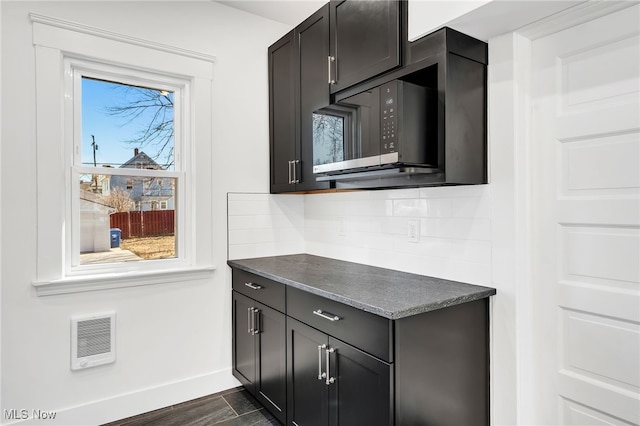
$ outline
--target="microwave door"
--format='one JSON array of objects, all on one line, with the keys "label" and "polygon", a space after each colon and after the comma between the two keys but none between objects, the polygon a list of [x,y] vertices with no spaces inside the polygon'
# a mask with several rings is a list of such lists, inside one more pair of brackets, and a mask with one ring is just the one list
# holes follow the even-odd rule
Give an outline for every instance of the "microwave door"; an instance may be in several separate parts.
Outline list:
[{"label": "microwave door", "polygon": [[314,173],[325,170],[333,164],[340,164],[350,157],[351,153],[352,139],[352,124],[354,111],[347,108],[336,106],[331,106],[318,111],[314,112],[312,116],[313,132],[313,155]]},{"label": "microwave door", "polygon": [[380,113],[380,92],[376,89],[363,92],[345,99],[339,104],[353,106],[357,111],[355,118],[354,128],[355,134],[353,151],[351,159],[362,159],[371,158],[377,163],[377,157],[381,154],[380,135],[380,131],[378,118]]},{"label": "microwave door", "polygon": [[376,166],[380,164],[380,132],[378,119],[380,105],[378,90],[372,90],[355,95],[314,113],[313,118],[314,127],[313,134],[314,173],[327,173]]}]

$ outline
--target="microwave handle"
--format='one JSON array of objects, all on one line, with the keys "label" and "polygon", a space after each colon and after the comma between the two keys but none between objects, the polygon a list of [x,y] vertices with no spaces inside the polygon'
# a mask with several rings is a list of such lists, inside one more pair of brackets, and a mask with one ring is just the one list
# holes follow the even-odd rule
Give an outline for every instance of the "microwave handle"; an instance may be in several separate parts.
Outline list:
[{"label": "microwave handle", "polygon": [[336,83],[335,79],[332,79],[331,76],[331,66],[332,62],[335,62],[335,57],[333,56],[328,56],[327,67],[328,65],[328,84],[331,85],[335,84]]}]

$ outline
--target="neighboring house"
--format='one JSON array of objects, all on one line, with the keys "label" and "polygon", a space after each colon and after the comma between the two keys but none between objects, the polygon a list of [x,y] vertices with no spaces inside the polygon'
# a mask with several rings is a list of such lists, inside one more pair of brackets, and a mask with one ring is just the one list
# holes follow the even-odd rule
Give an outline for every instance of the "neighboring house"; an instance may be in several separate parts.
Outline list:
[{"label": "neighboring house", "polygon": [[110,190],[110,180],[108,175],[93,174],[90,181],[80,181],[80,187],[81,191],[85,191],[90,192],[94,194],[101,194],[108,197]]},{"label": "neighboring house", "polygon": [[[150,178],[119,176],[111,176],[110,189],[120,188],[130,193],[133,204],[131,210],[147,211],[152,210],[174,210],[174,180],[171,178],[162,178],[154,177]],[[121,168],[131,168],[155,170],[163,169],[151,157],[135,148],[133,157],[122,165]]]},{"label": "neighboring house", "polygon": [[108,251],[110,248],[110,219],[109,215],[115,211],[115,209],[105,204],[102,196],[87,190],[82,189],[80,193],[80,222],[81,226],[80,233],[80,252],[83,253]]}]

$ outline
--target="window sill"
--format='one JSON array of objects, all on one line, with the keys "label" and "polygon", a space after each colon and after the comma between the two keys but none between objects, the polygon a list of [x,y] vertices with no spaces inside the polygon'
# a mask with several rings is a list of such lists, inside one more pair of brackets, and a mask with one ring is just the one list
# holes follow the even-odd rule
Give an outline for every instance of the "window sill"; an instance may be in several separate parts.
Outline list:
[{"label": "window sill", "polygon": [[91,291],[168,283],[179,281],[203,279],[209,278],[215,269],[215,267],[211,266],[209,267],[202,267],[161,270],[145,272],[131,272],[102,274],[93,276],[89,275],[74,277],[66,277],[61,279],[46,281],[36,281],[31,284],[36,288],[37,296],[44,296]]}]

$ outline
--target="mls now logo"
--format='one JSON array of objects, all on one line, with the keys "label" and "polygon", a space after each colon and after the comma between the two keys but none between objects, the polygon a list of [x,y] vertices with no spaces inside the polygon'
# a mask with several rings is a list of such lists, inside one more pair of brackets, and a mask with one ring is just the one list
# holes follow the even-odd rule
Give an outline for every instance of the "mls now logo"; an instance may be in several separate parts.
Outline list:
[{"label": "mls now logo", "polygon": [[24,420],[29,418],[31,413],[32,418],[41,420],[50,419],[55,419],[57,413],[53,411],[48,412],[48,411],[37,410],[17,409],[5,409],[3,413],[5,420]]},{"label": "mls now logo", "polygon": [[9,420],[13,420],[28,419],[29,415],[29,411],[25,409],[5,409],[4,412],[4,419]]}]

